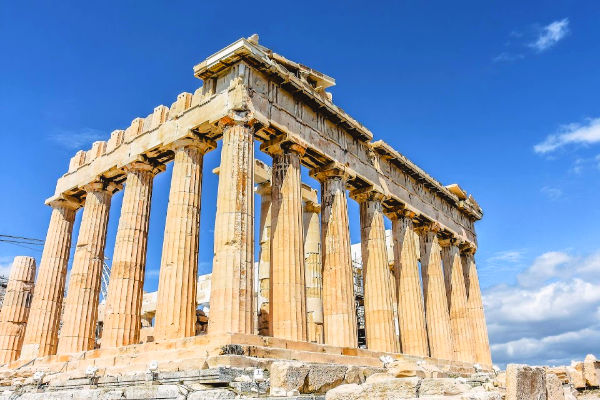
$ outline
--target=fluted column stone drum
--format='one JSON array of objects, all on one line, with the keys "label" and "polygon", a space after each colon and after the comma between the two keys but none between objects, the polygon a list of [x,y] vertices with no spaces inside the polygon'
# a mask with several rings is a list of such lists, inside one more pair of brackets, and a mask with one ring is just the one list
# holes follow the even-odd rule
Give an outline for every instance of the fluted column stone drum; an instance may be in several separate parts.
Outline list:
[{"label": "fluted column stone drum", "polygon": [[56,354],[57,349],[59,325],[64,296],[67,270],[71,246],[72,234],[76,211],[80,204],[76,202],[65,200],[51,202],[52,212],[41,259],[36,283],[30,310],[29,320],[25,333],[21,355],[22,359],[31,359]]},{"label": "fluted column stone drum", "polygon": [[214,256],[211,284],[210,311],[208,333],[239,333],[252,334],[254,330],[253,278],[254,258],[254,128],[243,124],[231,123],[224,128],[222,144],[215,225]]},{"label": "fluted column stone drum", "polygon": [[374,351],[399,352],[399,344],[395,329],[392,284],[388,261],[382,203],[384,196],[377,192],[368,190],[354,192],[353,197],[360,203],[361,245],[361,254],[363,269],[364,291],[364,300],[367,348]]},{"label": "fluted column stone drum", "polygon": [[271,236],[270,305],[270,326],[273,336],[285,339],[300,341],[307,341],[306,304],[305,264],[300,165],[300,159],[305,149],[300,145],[287,143],[276,147],[279,150],[269,149],[273,154],[272,181]]},{"label": "fluted column stone drum", "polygon": [[10,273],[0,313],[0,364],[4,364],[15,360],[19,358],[30,311],[30,307],[34,288],[34,283],[36,268],[35,258],[23,256],[18,256],[14,258]]},{"label": "fluted column stone drum", "polygon": [[423,285],[424,301],[430,352],[431,357],[447,360],[453,360],[453,351],[452,336],[450,326],[448,306],[445,287],[441,256],[441,249],[437,235],[439,228],[437,225],[433,225],[424,227],[420,229],[421,259],[421,269]]},{"label": "fluted column stone drum", "polygon": [[473,353],[474,361],[484,366],[491,367],[492,362],[488,334],[485,319],[483,303],[475,260],[474,256],[475,248],[466,248],[463,252],[461,257],[465,276],[465,282],[467,289],[467,309],[472,329],[473,347]]},{"label": "fluted column stone drum", "polygon": [[145,271],[149,221],[153,181],[155,175],[165,169],[164,165],[157,165],[145,160],[135,162],[124,168],[127,174],[118,228],[116,238],[106,303],[102,336],[101,347],[118,347],[134,344],[139,342],[141,322],[141,312]]},{"label": "fluted column stone drum", "polygon": [[358,346],[356,313],[349,227],[348,206],[345,187],[347,175],[343,167],[339,166],[329,166],[312,172],[312,175],[321,182],[321,231],[323,283],[323,310],[325,343],[330,345],[353,348]]},{"label": "fluted column stone drum", "polygon": [[451,240],[443,242],[442,253],[447,300],[448,304],[454,356],[454,360],[466,362],[474,362],[473,353],[473,347],[472,328],[467,307],[467,298],[462,263],[458,246]]},{"label": "fluted column stone drum", "polygon": [[175,156],[173,167],[163,242],[154,332],[155,339],[160,340],[195,336],[196,314],[196,300],[201,201],[203,157],[205,153],[215,148],[216,144],[211,140],[194,137],[176,141],[172,146]]},{"label": "fluted column stone drum", "polygon": [[58,346],[57,353],[62,354],[72,353],[94,349],[96,345],[96,329],[102,269],[103,269],[107,227],[112,195],[117,188],[114,183],[101,181],[90,184],[85,187],[86,194],[83,214],[82,218],[64,307],[63,320]]},{"label": "fluted column stone drum", "polygon": [[412,213],[399,213],[392,220],[393,247],[394,253],[394,271],[396,283],[398,319],[402,352],[409,355],[429,356],[423,296],[418,262],[419,256],[419,237],[413,228]]}]

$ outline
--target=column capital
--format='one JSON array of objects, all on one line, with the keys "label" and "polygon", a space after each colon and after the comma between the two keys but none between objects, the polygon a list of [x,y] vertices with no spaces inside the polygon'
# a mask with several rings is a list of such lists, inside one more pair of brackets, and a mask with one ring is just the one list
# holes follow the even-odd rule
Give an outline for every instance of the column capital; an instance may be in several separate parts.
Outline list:
[{"label": "column capital", "polygon": [[461,243],[459,247],[460,249],[461,254],[466,255],[474,256],[477,250],[477,246],[472,243],[468,242],[463,242],[465,243]]},{"label": "column capital", "polygon": [[208,138],[195,136],[191,137],[188,136],[177,140],[170,144],[169,147],[174,151],[184,148],[195,147],[199,149],[204,154],[215,149],[218,146],[214,140]]},{"label": "column capital", "polygon": [[136,160],[127,165],[123,167],[124,172],[129,173],[127,172],[134,171],[149,171],[153,175],[160,173],[165,171],[166,167],[164,164],[159,163],[144,156],[139,156]]},{"label": "column capital", "polygon": [[223,116],[217,123],[218,127],[222,129],[226,129],[233,126],[244,126],[250,128],[254,127],[259,121],[255,118],[245,119],[247,118],[239,119],[235,119],[230,116]]},{"label": "column capital", "polygon": [[304,208],[304,211],[308,213],[315,213],[317,214],[321,212],[321,205],[316,203],[312,201],[306,201],[303,208]]},{"label": "column capital", "polygon": [[282,134],[268,141],[261,144],[260,150],[264,152],[272,155],[276,155],[286,153],[295,153],[302,157],[305,153],[308,146],[305,142],[300,139],[291,136],[287,134]]},{"label": "column capital", "polygon": [[90,192],[96,192],[105,191],[113,194],[118,191],[122,189],[122,185],[103,178],[99,178],[87,184],[82,187],[82,189],[89,193]]},{"label": "column capital", "polygon": [[314,169],[310,171],[310,176],[322,182],[328,178],[339,177],[346,180],[352,176],[346,166],[337,162],[333,161],[325,165]]},{"label": "column capital", "polygon": [[62,194],[57,197],[50,199],[46,204],[53,208],[64,208],[72,210],[76,210],[82,206],[82,202],[78,199],[74,197]]},{"label": "column capital", "polygon": [[383,193],[376,189],[372,185],[367,187],[354,190],[350,192],[350,197],[356,201],[360,203],[368,201],[382,202],[387,197]]},{"label": "column capital", "polygon": [[413,220],[418,214],[414,211],[407,208],[403,205],[400,205],[390,210],[386,211],[386,215],[392,220],[401,219],[405,218],[406,219]]},{"label": "column capital", "polygon": [[430,233],[436,235],[440,230],[441,232],[441,225],[438,223],[434,221],[429,221],[423,223],[418,226],[415,227],[415,231],[416,231],[421,234]]}]

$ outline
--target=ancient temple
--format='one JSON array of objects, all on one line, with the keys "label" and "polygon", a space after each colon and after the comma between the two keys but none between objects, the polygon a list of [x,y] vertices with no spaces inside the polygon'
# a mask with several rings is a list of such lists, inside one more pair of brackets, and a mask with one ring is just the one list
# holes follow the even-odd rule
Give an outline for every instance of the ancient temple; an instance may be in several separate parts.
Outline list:
[{"label": "ancient temple", "polygon": [[[457,185],[441,184],[334,104],[327,89],[336,83],[333,78],[288,59],[259,44],[257,36],[236,41],[194,67],[194,75],[204,83],[193,93],[181,93],[170,107],[159,105],[145,118],[135,118],[128,128],[113,131],[107,141],[95,142],[90,150],[77,152],[46,203],[52,211],[33,296],[27,306],[29,318],[20,340],[5,340],[9,311],[0,313],[0,344],[10,367],[71,362],[80,367],[123,368],[123,364],[144,366],[152,359],[164,364],[208,354],[227,364],[225,345],[236,345],[236,355],[365,365],[377,364],[382,355],[429,360],[453,368],[470,368],[476,364],[491,369],[490,350],[475,259],[477,240],[474,223],[483,217],[481,207]],[[221,146],[208,331],[197,336],[197,278],[204,154],[215,149],[219,140]],[[143,290],[153,179],[172,161],[173,167],[163,244],[152,343],[141,339]],[[124,192],[104,313],[101,342],[97,341],[98,304],[111,198],[119,190]],[[358,349],[356,304],[349,224],[360,224],[366,349]],[[66,280],[75,214],[82,213],[69,282]],[[319,192],[301,182],[301,167],[306,167],[320,184]],[[255,161],[255,141],[260,141],[260,150],[272,156],[272,168]],[[349,219],[348,201],[359,202],[360,220]],[[392,246],[386,244],[385,219],[392,220]],[[255,205],[254,192],[261,195],[261,204]],[[260,238],[254,235],[256,222],[260,224]],[[254,254],[257,240],[261,250]]]}]

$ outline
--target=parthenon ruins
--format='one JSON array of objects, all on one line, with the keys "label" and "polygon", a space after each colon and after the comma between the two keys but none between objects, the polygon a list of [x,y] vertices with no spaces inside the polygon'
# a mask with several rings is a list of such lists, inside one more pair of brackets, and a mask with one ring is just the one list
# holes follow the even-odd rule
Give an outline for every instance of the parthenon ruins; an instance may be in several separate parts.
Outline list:
[{"label": "parthenon ruins", "polygon": [[[0,318],[0,353],[9,368],[76,361],[80,367],[118,368],[129,353],[131,366],[159,359],[159,364],[213,353],[227,344],[239,346],[249,356],[370,365],[384,355],[403,355],[461,369],[478,365],[489,370],[492,365],[475,257],[477,241],[474,225],[483,213],[476,201],[456,184],[444,186],[335,105],[327,89],[335,84],[335,79],[290,60],[259,44],[255,36],[234,42],[194,67],[194,75],[204,83],[193,93],[181,93],[170,107],[159,105],[146,118],[135,118],[127,129],[113,131],[107,141],[95,142],[90,150],[77,152],[46,204],[53,208],[31,302],[5,301]],[[214,248],[207,332],[196,332],[198,259],[204,154],[216,149],[219,140],[221,153],[214,237]],[[153,179],[172,161],[173,166],[164,234],[152,343],[141,339],[143,292]],[[118,191],[124,191],[104,310],[101,338],[97,335],[98,309],[111,197]],[[349,224],[360,224],[366,348],[359,347]],[[68,283],[66,279],[75,217],[80,208],[82,215]],[[255,141],[272,159],[272,168],[255,162]],[[301,181],[301,167],[306,167],[321,186],[313,189]],[[19,317],[20,330],[7,327],[16,306],[29,309]],[[360,221],[349,219],[348,200],[359,203]],[[386,245],[385,218],[392,222],[392,246]],[[22,259],[14,267],[25,268],[35,271],[35,261]],[[255,225],[259,220],[261,237],[255,238]],[[255,206],[254,193],[261,195],[261,205]]]}]

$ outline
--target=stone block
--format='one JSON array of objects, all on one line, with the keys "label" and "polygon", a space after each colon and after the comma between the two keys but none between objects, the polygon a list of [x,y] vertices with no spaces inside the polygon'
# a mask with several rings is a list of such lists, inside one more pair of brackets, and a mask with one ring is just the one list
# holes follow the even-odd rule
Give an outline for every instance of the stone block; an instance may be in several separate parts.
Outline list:
[{"label": "stone block", "polygon": [[301,391],[303,393],[325,393],[329,390],[341,384],[344,380],[346,376],[346,371],[349,369],[345,366],[322,364],[315,364],[310,366],[308,374],[305,380],[305,383]]},{"label": "stone block", "polygon": [[547,400],[564,400],[564,392],[562,387],[562,383],[559,377],[552,373],[546,373],[546,386]]},{"label": "stone block", "polygon": [[569,375],[567,369],[567,367],[562,366],[560,367],[550,367],[546,368],[546,373],[548,374],[552,374],[556,375],[563,385],[564,384],[568,384],[569,382]]},{"label": "stone block", "polygon": [[205,390],[193,392],[188,395],[187,400],[211,400],[232,399],[237,397],[236,393],[232,391],[225,389],[214,389],[212,390]]},{"label": "stone block", "polygon": [[531,367],[526,365],[516,364],[508,364],[506,372],[506,400],[546,400],[546,387],[545,370],[541,367]]},{"label": "stone block", "polygon": [[391,363],[386,366],[387,372],[397,378],[406,377],[417,377],[424,378],[426,377],[425,370],[419,366],[414,362],[403,360],[398,360]]},{"label": "stone block", "polygon": [[585,388],[585,380],[583,376],[583,363],[573,363],[572,365],[566,368],[569,378],[570,383],[577,389],[581,389]]},{"label": "stone block", "polygon": [[421,380],[418,378],[414,377],[412,378],[396,378],[370,383],[366,383],[362,385],[364,393],[368,394],[368,399],[400,399],[417,397],[418,386]]},{"label": "stone block", "polygon": [[598,370],[596,369],[596,365],[598,362],[595,356],[589,353],[585,358],[583,365],[583,377],[587,387],[596,387],[600,386],[600,378],[598,375]]},{"label": "stone block", "polygon": [[422,380],[419,390],[419,396],[428,396],[437,395],[452,396],[462,394],[468,392],[471,388],[469,385],[456,379],[450,378],[427,378]]},{"label": "stone block", "polygon": [[186,399],[187,391],[184,387],[176,385],[145,385],[143,386],[126,387],[124,391],[125,398],[130,399],[147,400],[154,399]]},{"label": "stone block", "polygon": [[279,361],[271,364],[269,371],[270,371],[270,376],[271,394],[279,393],[283,392],[287,393],[295,390],[299,391],[304,386],[305,380],[309,372],[310,368],[307,364],[299,362],[291,362]]},{"label": "stone block", "polygon": [[356,384],[344,384],[346,385],[341,385],[327,392],[325,399],[328,400],[356,400],[360,399],[363,393],[363,389],[360,385]]}]

